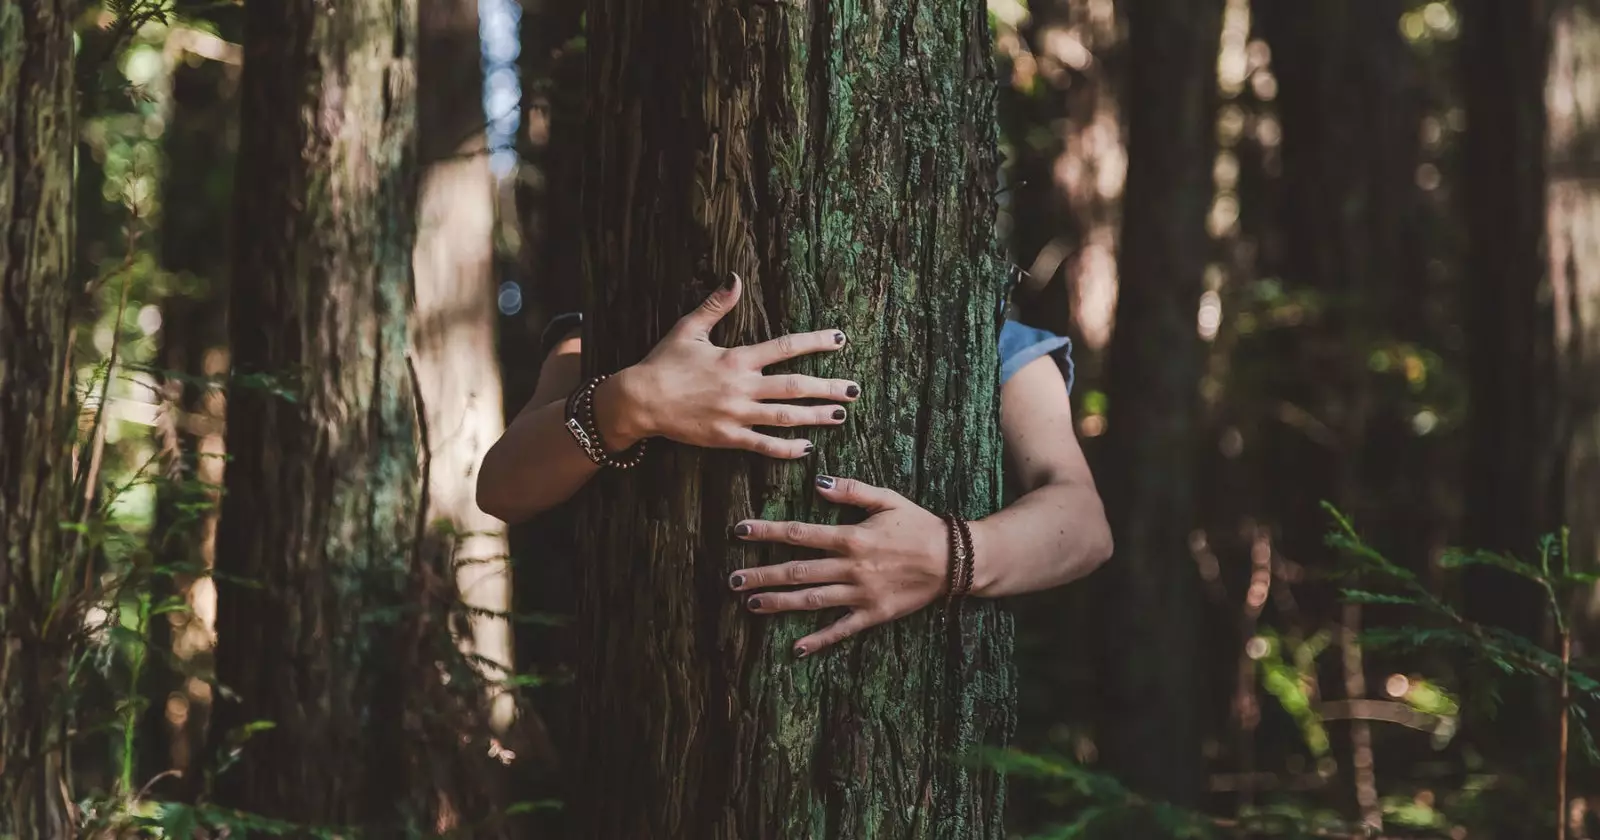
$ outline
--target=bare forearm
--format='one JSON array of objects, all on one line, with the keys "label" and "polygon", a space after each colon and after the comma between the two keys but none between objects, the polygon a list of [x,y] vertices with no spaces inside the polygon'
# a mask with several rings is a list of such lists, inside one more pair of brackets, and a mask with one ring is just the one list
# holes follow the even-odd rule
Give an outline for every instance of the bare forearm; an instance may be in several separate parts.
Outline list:
[{"label": "bare forearm", "polygon": [[[565,400],[561,399],[527,410],[519,415],[485,457],[478,485],[478,501],[484,511],[507,522],[522,521],[571,499],[599,470],[578,445],[566,426]],[[641,438],[623,404],[616,376],[602,384],[596,394],[596,415],[606,447],[619,451],[630,447]]]},{"label": "bare forearm", "polygon": [[1044,485],[1016,500],[1012,505],[972,525],[975,553],[973,594],[984,597],[1003,597],[1051,588],[1086,576],[1111,555],[1111,538],[1101,501],[1092,484],[1069,482]]}]

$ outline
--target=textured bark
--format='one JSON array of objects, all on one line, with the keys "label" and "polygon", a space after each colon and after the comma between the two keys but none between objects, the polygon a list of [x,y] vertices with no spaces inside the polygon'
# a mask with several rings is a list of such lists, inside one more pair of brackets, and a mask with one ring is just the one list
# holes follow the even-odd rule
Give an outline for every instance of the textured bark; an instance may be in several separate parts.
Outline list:
[{"label": "textured bark", "polygon": [[580,526],[581,754],[574,778],[575,835],[590,838],[1000,838],[1003,786],[993,774],[952,760],[973,746],[1003,742],[1012,727],[1011,619],[990,603],[969,607],[955,626],[960,645],[950,647],[935,609],[912,615],[811,659],[794,661],[788,648],[803,632],[837,615],[757,618],[743,612],[725,584],[732,569],[795,555],[733,543],[728,526],[748,515],[828,521],[840,513],[814,501],[813,472],[848,475],[899,490],[930,509],[985,515],[1000,498],[996,343],[1005,274],[993,242],[995,170],[993,83],[984,6],[969,0],[874,5],[752,5],[703,0],[674,10],[640,0],[604,0],[589,6],[590,151],[584,185],[584,254],[591,318],[585,363],[596,373],[637,361],[669,326],[733,271],[747,280],[745,300],[714,335],[728,345],[793,331],[837,326],[851,338],[842,353],[797,363],[795,370],[858,378],[865,392],[845,428],[813,433],[817,454],[797,464],[663,445],[631,474],[605,474],[591,487]]},{"label": "textured bark", "polygon": [[72,241],[72,174],[76,122],[70,0],[0,4],[0,837],[57,839],[74,836],[74,817],[68,794],[69,658],[80,626],[82,571],[59,538],[62,522],[69,520],[70,446],[73,412],[67,357]]},{"label": "textured bark", "polygon": [[225,453],[223,449],[224,392],[216,380],[227,372],[226,300],[227,224],[237,132],[238,68],[178,49],[171,77],[171,112],[166,129],[160,252],[162,267],[177,277],[178,290],[163,301],[158,367],[169,374],[162,383],[162,409],[156,432],[156,445],[163,455],[163,480],[157,487],[156,521],[150,538],[157,564],[181,571],[150,580],[156,604],[176,595],[189,607],[152,620],[149,689],[141,755],[142,778],[149,779],[170,769],[180,772],[161,793],[189,797],[200,792],[199,760],[203,754],[212,698],[211,684],[216,596],[211,577]]},{"label": "textured bark", "polygon": [[219,578],[218,677],[239,699],[219,706],[214,741],[231,748],[230,734],[249,721],[270,720],[276,725],[246,742],[241,763],[218,779],[218,798],[226,804],[300,823],[367,826],[387,835],[409,820],[434,829],[436,813],[451,808],[432,791],[425,759],[429,720],[412,707],[420,683],[438,679],[421,601],[441,581],[417,557],[424,505],[415,383],[406,361],[411,279],[417,5],[409,0],[363,0],[330,7],[312,0],[248,5],[229,326],[235,357],[227,417],[229,464],[217,552]]},{"label": "textured bark", "polygon": [[1129,168],[1125,195],[1116,327],[1110,348],[1107,469],[1102,472],[1117,555],[1100,576],[1108,609],[1102,626],[1105,671],[1102,755],[1107,766],[1136,789],[1182,805],[1197,803],[1200,781],[1195,628],[1201,595],[1187,540],[1194,525],[1193,435],[1202,349],[1194,321],[1209,250],[1204,221],[1211,196],[1212,87],[1220,30],[1220,1],[1138,0],[1129,4],[1128,138]]},{"label": "textured bark", "polygon": [[[455,565],[457,586],[472,611],[466,645],[496,683],[503,682],[512,666],[510,624],[503,616],[511,609],[508,555],[504,524],[479,510],[475,500],[476,473],[486,451],[504,430],[500,372],[495,350],[495,281],[493,267],[494,182],[488,166],[477,0],[433,0],[422,7],[418,53],[419,109],[418,143],[422,158],[418,199],[418,226],[415,253],[416,320],[413,335],[416,375],[428,432],[428,548],[444,566]],[[512,719],[511,696],[495,691],[495,727],[503,730]]]}]

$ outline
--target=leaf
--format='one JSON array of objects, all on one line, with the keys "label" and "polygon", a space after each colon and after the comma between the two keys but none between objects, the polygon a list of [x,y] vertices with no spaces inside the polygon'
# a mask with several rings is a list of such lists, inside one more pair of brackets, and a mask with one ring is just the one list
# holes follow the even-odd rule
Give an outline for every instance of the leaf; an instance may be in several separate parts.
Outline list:
[{"label": "leaf", "polygon": [[1357,604],[1380,605],[1423,606],[1422,602],[1413,597],[1373,592],[1363,590],[1345,589],[1341,591],[1341,595],[1347,602]]},{"label": "leaf", "polygon": [[564,805],[561,801],[552,799],[531,801],[520,801],[512,804],[505,809],[504,814],[510,816],[533,813],[543,811],[564,809]]}]

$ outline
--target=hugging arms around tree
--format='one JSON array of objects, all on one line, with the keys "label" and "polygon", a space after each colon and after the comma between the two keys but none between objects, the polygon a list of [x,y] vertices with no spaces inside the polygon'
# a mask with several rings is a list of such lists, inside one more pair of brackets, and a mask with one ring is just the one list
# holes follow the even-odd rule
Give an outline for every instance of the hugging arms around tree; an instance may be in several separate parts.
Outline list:
[{"label": "hugging arms around tree", "polygon": [[[738,304],[742,286],[736,276],[681,319],[642,361],[603,380],[593,391],[593,420],[606,449],[618,453],[657,436],[692,446],[746,450],[777,459],[803,459],[813,447],[802,435],[789,439],[762,433],[761,428],[837,426],[851,421],[848,406],[862,396],[859,383],[763,370],[789,359],[842,349],[849,338],[836,329],[793,334],[750,346],[723,348],[710,342],[711,328]],[[1001,428],[1009,475],[1019,495],[999,512],[970,524],[973,562],[970,595],[1000,597],[1051,588],[1085,576],[1111,555],[1111,537],[1101,501],[1073,429],[1068,378],[1056,356],[1065,340],[1010,323],[1002,340]],[[816,558],[735,571],[728,585],[754,613],[848,608],[843,618],[795,643],[795,655],[807,656],[874,625],[897,619],[942,598],[948,590],[951,551],[944,520],[891,489],[872,486],[847,476],[815,476],[815,492],[830,502],[862,508],[869,515],[856,526],[745,520],[733,526],[736,538],[785,543],[816,550]],[[567,399],[581,384],[581,339],[571,329],[554,343],[543,362],[536,392],[485,457],[478,476],[477,499],[483,511],[514,524],[569,500],[600,469],[567,429]]]}]

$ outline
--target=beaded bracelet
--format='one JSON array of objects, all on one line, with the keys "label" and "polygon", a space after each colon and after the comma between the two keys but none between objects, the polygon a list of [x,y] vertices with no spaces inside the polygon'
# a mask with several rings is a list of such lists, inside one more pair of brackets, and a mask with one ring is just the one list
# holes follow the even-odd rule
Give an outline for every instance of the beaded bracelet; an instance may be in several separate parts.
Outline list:
[{"label": "beaded bracelet", "polygon": [[597,386],[609,377],[603,374],[588,380],[570,395],[566,404],[566,427],[585,454],[598,466],[619,469],[629,469],[638,465],[643,460],[649,439],[642,439],[625,452],[613,455],[605,448],[595,416],[594,405],[594,394]]}]

